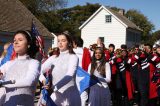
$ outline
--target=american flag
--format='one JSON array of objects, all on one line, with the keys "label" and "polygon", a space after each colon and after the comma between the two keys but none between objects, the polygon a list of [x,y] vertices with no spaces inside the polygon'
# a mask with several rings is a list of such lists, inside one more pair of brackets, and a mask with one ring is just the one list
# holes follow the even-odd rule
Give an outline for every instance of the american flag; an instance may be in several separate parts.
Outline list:
[{"label": "american flag", "polygon": [[32,21],[32,26],[31,31],[32,35],[36,37],[37,43],[37,44],[39,47],[39,51],[42,56],[45,57],[44,46],[44,40],[43,40],[41,35],[39,33],[34,23]]}]

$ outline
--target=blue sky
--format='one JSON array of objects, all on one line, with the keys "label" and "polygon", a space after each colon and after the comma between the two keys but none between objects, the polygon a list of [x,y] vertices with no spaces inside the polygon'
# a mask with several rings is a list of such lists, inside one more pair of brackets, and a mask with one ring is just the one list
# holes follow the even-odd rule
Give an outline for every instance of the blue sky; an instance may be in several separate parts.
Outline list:
[{"label": "blue sky", "polygon": [[98,3],[102,5],[115,7],[122,8],[126,10],[133,9],[135,9],[139,11],[147,17],[149,21],[151,21],[155,26],[155,30],[153,32],[157,30],[160,30],[160,12],[157,11],[160,11],[160,0],[68,0],[67,8],[68,7],[72,7],[76,5],[84,5],[88,2],[89,3],[95,4],[93,3]]}]

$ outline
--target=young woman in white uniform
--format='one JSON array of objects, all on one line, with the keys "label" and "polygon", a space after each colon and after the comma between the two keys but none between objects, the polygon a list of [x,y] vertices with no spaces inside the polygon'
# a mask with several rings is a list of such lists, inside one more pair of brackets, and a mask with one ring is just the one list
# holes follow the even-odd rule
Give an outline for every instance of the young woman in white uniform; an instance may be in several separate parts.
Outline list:
[{"label": "young woman in white uniform", "polygon": [[[81,104],[80,100],[80,96],[77,88],[75,82],[75,77],[76,71],[78,64],[78,58],[73,51],[72,46],[72,41],[69,35],[63,34],[63,33],[57,36],[58,42],[57,42],[60,53],[58,55],[54,55],[49,58],[43,63],[41,68],[41,72],[44,73],[49,69],[52,67],[52,86],[53,92],[51,95],[52,100],[54,101],[57,106],[80,106]],[[43,86],[47,88],[49,87],[45,86]]]},{"label": "young woman in white uniform", "polygon": [[89,66],[88,71],[90,74],[92,79],[97,80],[98,80],[100,81],[96,84],[90,87],[89,98],[89,106],[110,106],[111,101],[110,103],[111,98],[110,91],[108,85],[108,84],[111,80],[111,73],[110,64],[107,62],[106,61],[104,52],[102,48],[101,47],[97,47],[94,52],[91,63]]},{"label": "young woman in white uniform", "polygon": [[17,53],[17,56],[15,60],[13,60],[9,61],[0,67],[0,73],[3,75],[2,78],[5,81],[14,80],[15,82],[16,83],[12,84],[5,85],[6,93],[5,101],[3,104],[3,106],[34,106],[34,94],[40,71],[40,65],[38,61],[34,59],[34,54],[38,51],[38,47],[36,46],[36,42],[34,37],[32,36],[31,35],[29,31],[19,31],[15,33],[14,40],[13,44],[15,52]]}]

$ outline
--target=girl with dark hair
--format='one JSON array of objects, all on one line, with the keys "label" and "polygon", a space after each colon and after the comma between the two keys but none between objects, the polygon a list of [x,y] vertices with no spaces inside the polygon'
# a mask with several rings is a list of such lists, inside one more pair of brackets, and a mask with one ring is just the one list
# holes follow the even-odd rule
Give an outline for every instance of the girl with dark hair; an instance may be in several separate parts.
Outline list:
[{"label": "girl with dark hair", "polygon": [[102,48],[98,47],[97,47],[94,52],[91,63],[89,66],[88,70],[89,74],[90,72],[91,78],[95,79],[95,78],[99,80],[101,82],[94,85],[90,88],[89,101],[89,106],[110,106],[110,99],[111,101],[110,91],[108,85],[108,84],[111,80],[111,73],[110,64],[107,62],[106,62],[104,50]]},{"label": "girl with dark hair", "polygon": [[[41,72],[45,74],[46,70],[51,69],[52,71],[52,78],[53,76],[52,82],[53,86],[52,84],[53,93],[51,95],[52,100],[54,101],[57,106],[80,106],[81,104],[80,100],[80,96],[77,88],[75,82],[75,77],[76,71],[78,64],[78,58],[73,51],[72,46],[72,40],[69,35],[63,33],[57,36],[57,43],[59,51],[60,52],[56,54],[58,55],[54,55],[50,57],[43,63],[41,68]],[[49,88],[48,84],[47,86],[43,86],[47,89],[49,89]]]},{"label": "girl with dark hair", "polygon": [[6,92],[5,103],[4,101],[3,106],[15,106],[19,105],[24,106],[34,106],[34,94],[35,90],[39,75],[40,67],[40,65],[38,61],[33,59],[35,53],[37,52],[35,46],[36,48],[35,38],[31,35],[29,31],[19,31],[15,33],[14,38],[13,46],[15,51],[17,55],[16,59],[14,60],[9,61],[0,67],[0,72],[3,76],[2,75],[2,80],[6,81],[10,81],[14,83],[10,84],[4,85]]},{"label": "girl with dark hair", "polygon": [[39,46],[38,48],[36,38],[33,34],[32,36],[30,31],[17,31],[15,35],[20,34],[21,34],[27,39],[28,43],[27,51],[26,52],[31,58],[35,58],[35,56],[39,49],[38,50]]}]

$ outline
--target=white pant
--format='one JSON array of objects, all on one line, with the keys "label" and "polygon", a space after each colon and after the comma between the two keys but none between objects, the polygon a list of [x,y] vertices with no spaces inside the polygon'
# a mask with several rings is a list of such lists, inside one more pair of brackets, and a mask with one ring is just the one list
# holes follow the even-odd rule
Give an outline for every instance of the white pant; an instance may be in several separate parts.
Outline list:
[{"label": "white pant", "polygon": [[5,93],[6,95],[6,91],[4,87],[0,88],[0,106],[2,106],[2,105],[5,101],[5,95],[6,97]]},{"label": "white pant", "polygon": [[86,102],[88,98],[88,94],[87,91],[83,91],[85,92],[82,92],[81,96],[80,94],[81,100],[81,106],[86,106]]}]

